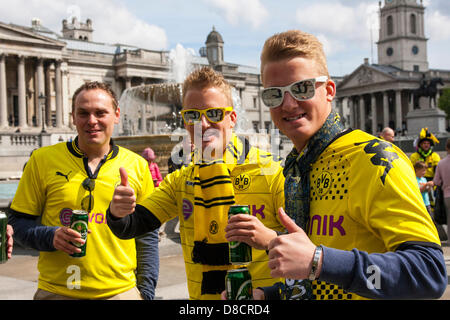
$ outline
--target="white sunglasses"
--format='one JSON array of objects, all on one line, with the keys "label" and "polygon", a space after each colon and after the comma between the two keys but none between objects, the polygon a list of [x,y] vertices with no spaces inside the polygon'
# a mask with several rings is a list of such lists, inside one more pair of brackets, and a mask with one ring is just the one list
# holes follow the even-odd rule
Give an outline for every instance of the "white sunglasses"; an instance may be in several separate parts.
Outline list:
[{"label": "white sunglasses", "polygon": [[280,106],[283,101],[285,92],[289,92],[294,98],[299,101],[303,101],[308,100],[314,97],[315,93],[315,86],[316,82],[324,82],[328,81],[328,76],[320,76],[315,78],[298,81],[286,86],[282,87],[272,87],[266,88],[262,90],[261,97],[265,105],[270,108],[274,108]]}]

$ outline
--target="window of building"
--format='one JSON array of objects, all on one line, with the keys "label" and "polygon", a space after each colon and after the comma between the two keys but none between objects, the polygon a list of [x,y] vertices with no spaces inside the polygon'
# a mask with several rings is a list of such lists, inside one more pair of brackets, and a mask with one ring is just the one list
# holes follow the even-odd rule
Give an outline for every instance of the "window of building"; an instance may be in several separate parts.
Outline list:
[{"label": "window of building", "polygon": [[259,132],[259,121],[252,121],[252,125],[255,132]]},{"label": "window of building", "polygon": [[410,19],[410,30],[412,34],[416,34],[417,30],[416,32],[416,16],[415,14],[411,14]]},{"label": "window of building", "polygon": [[257,97],[255,96],[253,96],[253,106],[256,110],[257,106]]},{"label": "window of building", "polygon": [[393,48],[389,47],[390,48],[387,48],[386,52],[387,56],[392,56],[394,52]]},{"label": "window of building", "polygon": [[419,66],[418,65],[414,65],[413,68],[414,72],[419,72],[420,70],[419,71]]},{"label": "window of building", "polygon": [[394,25],[393,18],[392,16],[388,16],[387,19],[387,35],[392,35],[394,32]]},{"label": "window of building", "polygon": [[218,59],[218,55],[217,48],[212,48],[212,59],[213,61],[217,61]]}]

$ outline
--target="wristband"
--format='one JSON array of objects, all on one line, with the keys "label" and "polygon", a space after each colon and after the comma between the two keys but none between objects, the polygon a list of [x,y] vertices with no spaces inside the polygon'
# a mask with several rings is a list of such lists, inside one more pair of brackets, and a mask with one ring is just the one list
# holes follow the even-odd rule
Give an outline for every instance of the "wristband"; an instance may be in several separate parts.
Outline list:
[{"label": "wristband", "polygon": [[322,248],[321,246],[317,246],[314,253],[311,270],[308,279],[312,281],[315,280],[316,280],[316,274],[319,263],[320,258],[322,253]]}]

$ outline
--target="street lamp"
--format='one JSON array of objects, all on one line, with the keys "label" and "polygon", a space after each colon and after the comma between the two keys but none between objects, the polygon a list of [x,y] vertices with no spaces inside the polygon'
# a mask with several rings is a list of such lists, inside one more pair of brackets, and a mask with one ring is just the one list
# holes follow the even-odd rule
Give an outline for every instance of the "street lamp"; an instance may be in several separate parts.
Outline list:
[{"label": "street lamp", "polygon": [[45,108],[46,96],[41,92],[38,97],[39,104],[41,107],[41,118],[42,126],[41,133],[46,133],[45,124]]}]

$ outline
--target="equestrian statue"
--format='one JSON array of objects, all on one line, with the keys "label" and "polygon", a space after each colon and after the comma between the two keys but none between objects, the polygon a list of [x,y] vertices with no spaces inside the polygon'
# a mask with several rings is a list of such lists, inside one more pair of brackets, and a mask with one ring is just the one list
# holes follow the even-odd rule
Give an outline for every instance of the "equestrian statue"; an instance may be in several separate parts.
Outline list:
[{"label": "equestrian statue", "polygon": [[436,96],[438,91],[437,86],[439,84],[443,86],[444,84],[442,78],[439,77],[430,79],[429,82],[425,79],[425,75],[423,75],[420,83],[420,87],[411,91],[411,98],[413,98],[413,103],[414,109],[419,109],[419,97],[429,97],[430,108],[435,108],[437,104],[436,103]]}]

